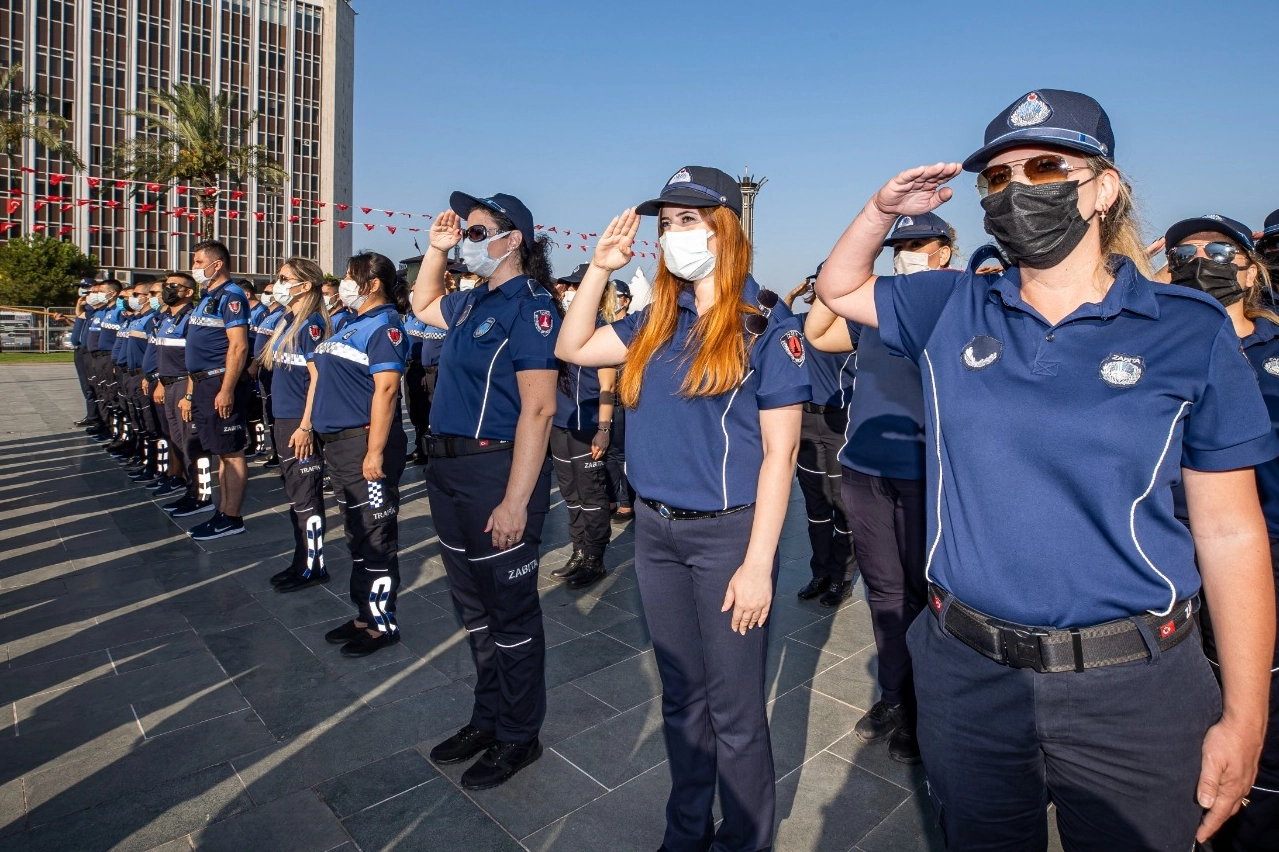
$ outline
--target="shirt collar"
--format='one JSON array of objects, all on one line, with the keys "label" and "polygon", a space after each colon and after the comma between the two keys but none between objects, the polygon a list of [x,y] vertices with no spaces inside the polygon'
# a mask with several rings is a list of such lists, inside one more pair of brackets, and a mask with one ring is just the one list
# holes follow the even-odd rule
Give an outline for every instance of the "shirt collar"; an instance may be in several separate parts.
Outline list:
[{"label": "shirt collar", "polygon": [[388,302],[371,309],[362,315],[352,312],[351,322],[361,321],[376,316],[376,315],[395,311],[395,306],[393,302]]},{"label": "shirt collar", "polygon": [[1246,349],[1252,346],[1268,342],[1279,335],[1279,326],[1262,315],[1253,319],[1255,327],[1253,333],[1242,339],[1241,346]]},{"label": "shirt collar", "polygon": [[[696,307],[694,287],[690,286],[682,287],[677,298],[677,303],[680,308],[687,310],[696,314]],[[749,304],[757,304],[759,291],[762,289],[752,276],[748,275],[743,286],[742,299]]]},{"label": "shirt collar", "polygon": [[[526,275],[516,275],[495,289],[500,292],[508,299],[514,298],[526,289],[533,293],[533,281]],[[485,287],[491,287],[491,285],[486,284]]]},{"label": "shirt collar", "polygon": [[[1154,290],[1157,285],[1140,274],[1131,260],[1125,257],[1113,256],[1112,260],[1117,263],[1114,272],[1114,281],[1101,303],[1086,303],[1073,312],[1070,318],[1094,317],[1109,319],[1124,311],[1153,319],[1159,318],[1159,310]],[[1000,300],[1009,307],[1028,311],[1033,310],[1023,300],[1020,293],[1020,267],[1013,267],[994,280],[989,286],[990,298]]]}]

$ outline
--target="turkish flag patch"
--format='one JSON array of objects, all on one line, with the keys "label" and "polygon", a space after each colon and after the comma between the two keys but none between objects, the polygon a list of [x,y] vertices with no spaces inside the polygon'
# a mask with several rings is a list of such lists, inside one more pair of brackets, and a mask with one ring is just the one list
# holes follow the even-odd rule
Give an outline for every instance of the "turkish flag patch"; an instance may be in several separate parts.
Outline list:
[{"label": "turkish flag patch", "polygon": [[1172,635],[1175,632],[1176,628],[1175,622],[1170,620],[1160,626],[1159,630],[1160,638],[1165,639]]},{"label": "turkish flag patch", "polygon": [[387,329],[387,335],[392,344],[398,346],[402,339],[402,334],[400,330],[392,327]]},{"label": "turkish flag patch", "polygon": [[932,607],[935,611],[940,612],[943,603],[941,598],[938,595],[934,594],[931,597],[931,603]]},{"label": "turkish flag patch", "polygon": [[313,341],[317,341],[320,339],[322,332],[319,326],[311,325],[308,330],[310,336]]},{"label": "turkish flag patch", "polygon": [[533,317],[536,328],[543,336],[548,336],[553,328],[553,320],[550,310],[535,310]]},{"label": "turkish flag patch", "polygon": [[806,357],[802,334],[796,330],[791,330],[782,335],[780,342],[793,362],[797,366],[801,366],[805,363]]},{"label": "turkish flag patch", "polygon": [[232,313],[238,314],[241,309],[241,304],[236,301],[232,301],[227,304]]}]

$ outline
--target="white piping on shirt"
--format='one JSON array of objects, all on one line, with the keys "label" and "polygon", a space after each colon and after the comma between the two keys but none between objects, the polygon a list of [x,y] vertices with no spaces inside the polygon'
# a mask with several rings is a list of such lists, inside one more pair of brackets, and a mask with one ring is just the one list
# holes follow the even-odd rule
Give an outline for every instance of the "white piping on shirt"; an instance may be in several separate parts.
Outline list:
[{"label": "white piping on shirt", "polygon": [[496,351],[490,364],[487,375],[486,381],[485,392],[474,438],[479,440],[481,432],[483,418],[485,414],[489,393],[491,386],[491,378],[495,363],[501,351],[509,342],[509,338],[506,338]]},{"label": "white piping on shirt", "polygon": [[1191,403],[1185,400],[1181,405],[1171,423],[1165,443],[1154,468],[1147,488],[1130,506],[1130,534],[1138,552],[1146,563],[1170,588],[1171,596],[1168,607],[1161,612],[1150,611],[1159,616],[1165,616],[1171,613],[1177,602],[1177,594],[1175,584],[1155,566],[1140,545],[1135,528],[1135,516],[1138,504],[1147,498],[1153,490],[1157,479],[1158,473],[1166,458],[1171,444],[1177,423]]},{"label": "white piping on shirt", "polygon": [[923,355],[924,360],[927,364],[934,408],[934,434],[937,463],[937,479],[936,516],[937,530],[935,539],[930,547],[925,567],[926,581],[931,582],[930,568],[942,534],[942,520],[941,509],[944,475],[941,450],[941,423],[936,381],[932,364],[928,352],[924,350]]},{"label": "white piping on shirt", "polygon": [[[840,386],[840,394],[841,408],[847,409],[849,405],[849,400],[846,395],[846,391],[841,381]],[[840,368],[838,375],[842,377],[843,371],[847,368],[848,362],[856,355],[856,350],[852,350],[848,355]],[[853,387],[852,385],[847,389],[847,393],[851,394]],[[855,385],[855,376],[854,378],[854,387]]]},{"label": "white piping on shirt", "polygon": [[575,404],[577,423],[577,429],[581,431],[581,399],[580,394],[581,372],[583,368],[579,364],[575,384]]},{"label": "white piping on shirt", "polygon": [[848,445],[850,440],[851,414],[848,410],[851,405],[851,398],[855,393],[857,378],[858,356],[858,350],[854,349],[852,353],[854,368],[854,375],[852,384],[849,389],[849,394],[850,398],[844,406],[847,414],[844,436],[844,442],[836,456],[842,456]]},{"label": "white piping on shirt", "polygon": [[729,437],[726,425],[726,418],[737,395],[754,371],[752,368],[743,378],[731,396],[721,418],[721,428],[723,432],[725,441],[725,447],[722,465],[722,491],[724,499],[723,509],[729,509],[726,478],[729,449]]}]

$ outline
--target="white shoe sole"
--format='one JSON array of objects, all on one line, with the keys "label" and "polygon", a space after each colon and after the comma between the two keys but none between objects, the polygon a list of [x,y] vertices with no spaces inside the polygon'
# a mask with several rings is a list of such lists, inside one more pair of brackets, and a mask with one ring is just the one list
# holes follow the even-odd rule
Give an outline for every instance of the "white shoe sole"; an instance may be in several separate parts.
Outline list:
[{"label": "white shoe sole", "polygon": [[215,534],[197,536],[189,531],[188,535],[194,540],[201,541],[213,540],[242,533],[246,531],[244,525],[236,528],[226,530]]}]

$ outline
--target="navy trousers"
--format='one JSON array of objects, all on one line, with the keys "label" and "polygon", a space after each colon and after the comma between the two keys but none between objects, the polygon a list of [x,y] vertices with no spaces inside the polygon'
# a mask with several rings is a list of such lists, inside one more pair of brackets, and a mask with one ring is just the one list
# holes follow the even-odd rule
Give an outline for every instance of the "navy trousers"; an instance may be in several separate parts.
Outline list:
[{"label": "navy trousers", "polygon": [[593,460],[591,443],[595,432],[579,431],[553,426],[549,441],[550,451],[561,494],[568,510],[570,538],[574,549],[592,557],[602,557],[610,539],[611,529],[607,478],[603,460]]},{"label": "navy trousers", "polygon": [[96,403],[96,390],[92,380],[92,367],[90,361],[90,353],[79,345],[74,349],[73,360],[81,390],[86,402],[86,419],[93,420],[100,420]]},{"label": "navy trousers", "polygon": [[1196,633],[1163,653],[1144,623],[1140,625],[1154,656],[1148,660],[1076,672],[1043,674],[996,664],[942,630],[931,609],[923,611],[908,631],[918,703],[917,733],[934,807],[949,850],[998,850],[1002,852],[1044,852],[1048,843],[1046,807],[1052,800],[1064,849],[1101,852],[1149,850],[1191,851],[1202,812],[1195,799],[1204,733],[1221,718],[1221,695]]},{"label": "navy trousers", "polygon": [[[749,630],[745,636],[731,631],[732,612],[720,612],[729,581],[744,560],[754,515],[753,507],[728,516],[698,520],[666,520],[640,500],[636,505],[636,574],[662,683],[664,730],[672,778],[663,848],[667,852],[752,852],[771,848],[775,805],[775,775],[766,713],[765,678],[768,626]],[[712,809],[717,783],[724,819],[717,831],[713,824]]]},{"label": "navy trousers", "polygon": [[814,578],[827,578],[833,582],[854,582],[857,572],[848,514],[841,492],[842,469],[838,456],[844,443],[843,433],[847,425],[847,411],[818,412],[805,410],[802,415],[802,425],[797,464],[797,476],[805,503],[811,551],[810,565]]},{"label": "navy trousers", "polygon": [[504,742],[525,743],[537,737],[546,714],[545,641],[540,600],[537,588],[542,528],[550,503],[551,460],[547,457],[528,504],[525,532],[520,544],[501,552],[493,547],[491,533],[484,530],[493,509],[504,499],[513,456],[510,450],[452,458],[432,457],[426,471],[428,497],[456,612],[467,632],[477,672],[471,724]]}]

